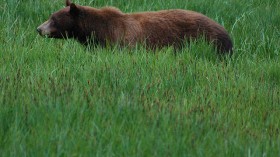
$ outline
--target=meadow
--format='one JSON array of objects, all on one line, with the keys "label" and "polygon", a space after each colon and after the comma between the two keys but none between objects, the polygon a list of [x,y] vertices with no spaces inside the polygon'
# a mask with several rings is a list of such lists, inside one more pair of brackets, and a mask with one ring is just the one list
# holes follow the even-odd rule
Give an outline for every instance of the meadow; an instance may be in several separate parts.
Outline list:
[{"label": "meadow", "polygon": [[280,156],[280,10],[280,0],[202,0],[190,1],[174,0],[170,1],[154,0],[150,1],[120,0],[74,0],[78,4],[99,7],[108,5],[117,7],[126,12],[132,12],[178,8],[198,11],[220,23],[229,31],[234,43],[234,55],[221,57],[204,41],[192,43],[175,55],[172,48],[166,48],[152,52],[140,46],[131,49],[107,48],[87,48],[72,40],[59,40],[43,38],[37,34],[36,27],[46,20],[53,12],[64,7],[64,0],[45,1],[21,0],[1,0],[0,7],[0,156],[129,156],[264,156]]}]

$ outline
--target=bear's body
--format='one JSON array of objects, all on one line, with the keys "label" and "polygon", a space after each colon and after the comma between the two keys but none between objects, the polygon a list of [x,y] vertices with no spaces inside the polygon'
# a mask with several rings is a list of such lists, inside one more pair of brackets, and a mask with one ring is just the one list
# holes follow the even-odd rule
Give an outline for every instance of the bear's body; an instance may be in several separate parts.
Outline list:
[{"label": "bear's body", "polygon": [[66,2],[66,7],[53,14],[50,19],[37,28],[38,32],[42,35],[54,38],[74,38],[83,44],[96,43],[103,45],[116,43],[127,46],[133,46],[137,43],[146,44],[147,47],[154,48],[160,48],[166,46],[171,46],[180,47],[185,40],[190,41],[203,36],[208,41],[215,45],[219,52],[226,53],[232,52],[232,42],[226,30],[220,25],[209,18],[199,13],[191,11],[177,9],[175,10],[166,10],[154,12],[146,12],[127,14],[123,13],[115,7],[107,7],[99,9],[86,6],[75,5],[68,0]]}]

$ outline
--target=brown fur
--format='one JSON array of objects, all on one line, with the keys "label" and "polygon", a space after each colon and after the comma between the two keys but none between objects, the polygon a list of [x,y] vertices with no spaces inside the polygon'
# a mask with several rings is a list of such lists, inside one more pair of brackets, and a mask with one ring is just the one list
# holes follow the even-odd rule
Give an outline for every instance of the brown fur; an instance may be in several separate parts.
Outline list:
[{"label": "brown fur", "polygon": [[[199,13],[192,11],[176,9],[174,10],[165,10],[154,12],[145,12],[128,14],[122,13],[119,9],[112,7],[107,7],[99,9],[86,6],[82,6],[76,5],[68,0],[66,0],[66,7],[53,14],[50,19],[53,21],[53,31],[47,36],[57,38],[63,38],[67,37],[76,39],[80,42],[87,45],[92,42],[97,43],[102,45],[118,43],[122,45],[133,46],[137,43],[145,44],[151,48],[170,46],[180,47],[186,39],[188,41],[204,36],[206,40],[214,44],[220,53],[232,53],[232,42],[226,30],[219,24],[207,17]],[[94,41],[89,40],[94,38]],[[38,29],[40,33],[40,26]]]}]

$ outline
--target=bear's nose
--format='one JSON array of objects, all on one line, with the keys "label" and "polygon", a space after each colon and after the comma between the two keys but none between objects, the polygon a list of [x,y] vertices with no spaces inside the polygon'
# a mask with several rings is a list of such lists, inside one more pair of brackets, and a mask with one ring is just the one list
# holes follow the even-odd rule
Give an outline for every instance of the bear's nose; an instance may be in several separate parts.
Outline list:
[{"label": "bear's nose", "polygon": [[39,28],[37,28],[37,32],[41,34],[42,30]]}]

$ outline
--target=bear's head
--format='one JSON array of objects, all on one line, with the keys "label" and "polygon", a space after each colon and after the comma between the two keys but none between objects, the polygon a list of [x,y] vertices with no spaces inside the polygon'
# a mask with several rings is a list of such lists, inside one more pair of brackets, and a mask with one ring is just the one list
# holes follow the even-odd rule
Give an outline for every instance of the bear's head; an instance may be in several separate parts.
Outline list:
[{"label": "bear's head", "polygon": [[66,0],[66,7],[52,14],[49,19],[38,27],[37,30],[40,35],[45,36],[51,38],[70,38],[74,37],[74,31],[77,26],[77,18],[79,14],[79,6],[72,3],[68,0]]}]

